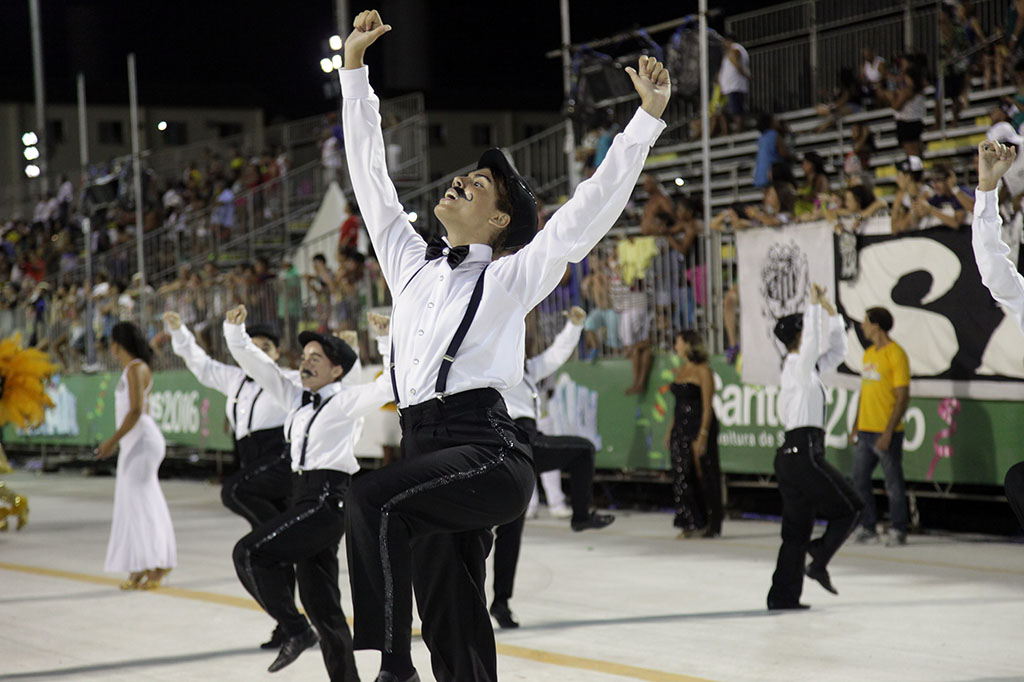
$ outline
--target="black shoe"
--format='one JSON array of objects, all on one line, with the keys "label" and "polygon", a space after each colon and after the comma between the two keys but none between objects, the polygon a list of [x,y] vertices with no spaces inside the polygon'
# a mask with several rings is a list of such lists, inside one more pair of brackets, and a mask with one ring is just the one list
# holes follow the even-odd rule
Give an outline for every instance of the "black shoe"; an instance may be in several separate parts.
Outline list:
[{"label": "black shoe", "polygon": [[311,627],[303,633],[299,635],[287,638],[281,647],[278,656],[268,668],[268,672],[276,672],[284,668],[294,662],[303,651],[317,644],[319,640],[317,635]]},{"label": "black shoe", "polygon": [[614,522],[615,516],[611,514],[600,514],[596,512],[591,512],[590,516],[581,521],[571,521],[572,530],[578,532],[589,529],[599,529],[607,526]]},{"label": "black shoe", "polygon": [[421,682],[417,672],[414,671],[411,676],[402,680],[392,673],[387,671],[380,671],[374,681],[375,682]]},{"label": "black shoe", "polygon": [[822,566],[818,566],[812,563],[806,567],[805,572],[807,576],[815,580],[825,589],[833,594],[838,595],[838,591],[834,587],[830,581],[830,577],[826,568]]},{"label": "black shoe", "polygon": [[768,601],[768,611],[789,610],[805,610],[810,609],[810,606],[798,602],[794,603],[773,602]]},{"label": "black shoe", "polygon": [[511,611],[506,604],[495,602],[490,609],[491,616],[495,618],[499,625],[503,629],[513,629],[519,627],[519,623],[514,619]]},{"label": "black shoe", "polygon": [[270,640],[260,645],[260,648],[265,650],[278,649],[284,644],[287,639],[287,636],[284,630],[280,626],[276,626],[273,632]]}]

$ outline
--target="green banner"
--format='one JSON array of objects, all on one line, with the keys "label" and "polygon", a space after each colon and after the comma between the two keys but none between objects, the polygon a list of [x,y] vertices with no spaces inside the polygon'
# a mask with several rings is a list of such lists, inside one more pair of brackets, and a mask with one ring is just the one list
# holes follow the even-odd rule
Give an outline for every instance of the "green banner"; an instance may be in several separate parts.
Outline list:
[{"label": "green banner", "polygon": [[[58,376],[48,391],[56,406],[48,411],[44,424],[35,430],[25,432],[10,426],[4,427],[4,442],[12,445],[21,443],[88,446],[93,447],[113,434],[116,429],[115,420],[114,390],[120,378],[120,373],[100,373],[91,375],[76,375]],[[171,370],[154,373],[154,385],[149,398],[150,412],[163,432],[169,445],[191,446],[201,450],[231,450],[231,437],[225,426],[225,398],[223,394],[200,385],[188,370]]]},{"label": "green banner", "polygon": [[[594,431],[581,433],[600,443],[597,459],[598,468],[630,470],[644,469],[669,470],[670,460],[663,441],[675,403],[669,388],[678,357],[661,354],[656,358],[646,396],[624,396],[624,389],[632,385],[631,365],[625,360],[603,360],[593,364],[577,361],[566,364],[551,406],[575,415],[577,423],[594,424]],[[946,483],[1001,485],[1007,468],[1024,458],[1024,423],[1019,402],[912,398],[906,416],[904,469],[907,480]],[[777,388],[742,384],[735,368],[718,357],[711,359],[716,385],[714,405],[721,424],[719,447],[723,470],[728,473],[772,473],[774,453],[784,434],[776,415]],[[843,473],[851,470],[853,447],[846,445],[860,393],[834,387],[829,389],[827,432],[828,457]],[[571,396],[572,405],[565,407],[566,396]]]}]

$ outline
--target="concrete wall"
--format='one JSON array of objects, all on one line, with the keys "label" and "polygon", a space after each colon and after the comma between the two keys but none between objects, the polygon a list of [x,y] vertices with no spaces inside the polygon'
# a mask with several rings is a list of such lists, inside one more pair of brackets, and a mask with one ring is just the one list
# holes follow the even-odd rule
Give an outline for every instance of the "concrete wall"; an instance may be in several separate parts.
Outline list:
[{"label": "concrete wall", "polygon": [[[491,146],[507,146],[524,139],[532,128],[534,133],[556,124],[562,119],[557,112],[535,111],[520,112],[496,111],[443,111],[428,111],[428,135],[430,143],[430,166],[432,175],[436,178],[476,161],[481,153]],[[473,128],[480,125],[489,125],[492,129],[491,145],[474,144]],[[444,133],[443,145],[435,138],[436,126],[440,126]]]}]

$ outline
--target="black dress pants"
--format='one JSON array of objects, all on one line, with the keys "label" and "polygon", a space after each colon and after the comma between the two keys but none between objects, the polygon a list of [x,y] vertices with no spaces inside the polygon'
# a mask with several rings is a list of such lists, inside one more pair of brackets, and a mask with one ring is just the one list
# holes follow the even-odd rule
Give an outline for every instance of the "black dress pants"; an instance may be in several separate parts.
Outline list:
[{"label": "black dress pants", "polygon": [[[774,464],[782,503],[782,539],[771,589],[768,595],[768,604],[796,604],[802,593],[805,556],[809,553],[813,564],[824,567],[854,529],[863,504],[849,480],[824,459],[824,431],[819,428],[806,427],[787,431],[783,447],[777,451]],[[815,516],[828,520],[824,536],[810,542]]]},{"label": "black dress pants", "polygon": [[[565,470],[569,472],[574,521],[583,521],[589,517],[592,498],[592,488],[594,473],[595,447],[588,439],[576,436],[549,436],[538,432],[535,420],[528,418],[521,418],[514,421],[532,446],[535,469],[539,473],[554,470]],[[525,521],[525,516],[521,516],[510,523],[499,526],[495,530],[494,562],[494,603],[506,604],[511,599]]]},{"label": "black dress pants", "polygon": [[221,498],[224,506],[247,520],[253,528],[265,522],[287,509],[292,490],[290,453],[281,428],[257,431],[237,442],[236,447],[239,455],[240,469],[225,479],[222,486]]},{"label": "black dress pants", "polygon": [[432,669],[437,682],[491,682],[497,679],[495,644],[485,596],[485,560],[492,543],[491,529],[521,516],[529,501],[535,476],[528,446],[509,417],[500,394],[492,389],[475,389],[401,410],[403,459],[383,469],[365,473],[354,480],[347,497],[347,544],[354,608],[356,648],[400,653],[410,651],[413,589],[422,622],[422,636],[431,654]]},{"label": "black dress pants", "polygon": [[1007,499],[1017,518],[1021,526],[1024,527],[1024,462],[1020,462],[1012,466],[1008,471],[1004,480],[1004,488]]},{"label": "black dress pants", "polygon": [[351,477],[347,474],[331,470],[314,470],[293,475],[293,498],[287,510],[257,527],[237,543],[234,549],[234,562],[237,574],[247,590],[289,636],[301,635],[308,626],[306,619],[296,608],[292,591],[296,581],[303,606],[319,635],[322,654],[332,682],[358,682],[354,658],[352,637],[340,601],[338,550],[345,527],[344,498]]}]

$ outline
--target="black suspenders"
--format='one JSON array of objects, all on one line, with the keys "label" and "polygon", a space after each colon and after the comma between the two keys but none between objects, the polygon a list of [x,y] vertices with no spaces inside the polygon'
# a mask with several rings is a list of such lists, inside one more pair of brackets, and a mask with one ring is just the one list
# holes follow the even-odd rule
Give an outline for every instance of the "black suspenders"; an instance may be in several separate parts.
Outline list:
[{"label": "black suspenders", "polygon": [[[449,371],[457,353],[460,348],[477,313],[482,297],[485,274],[489,264],[483,268],[478,277],[465,314],[443,357],[435,386],[435,397],[442,402],[446,388]],[[394,339],[392,338],[390,354],[390,370],[392,386],[397,407],[399,401],[395,365]],[[409,280],[401,291],[405,290],[426,264],[423,265]]]},{"label": "black suspenders", "polygon": [[[233,402],[232,411],[232,422],[233,428],[237,430],[237,418],[238,400],[243,389],[248,382],[253,381],[250,377],[245,376],[237,391]],[[263,388],[261,387],[254,398],[250,407],[250,412],[248,420],[248,435],[252,434],[252,426],[256,402],[263,392]]]},{"label": "black suspenders", "polygon": [[[336,394],[333,394],[322,401],[319,407],[313,413],[305,428],[304,437],[300,455],[299,468],[300,474],[305,464],[306,453],[308,446],[310,430],[315,420],[326,405]],[[291,442],[291,431],[294,421],[294,416],[288,430],[287,441]]]}]

